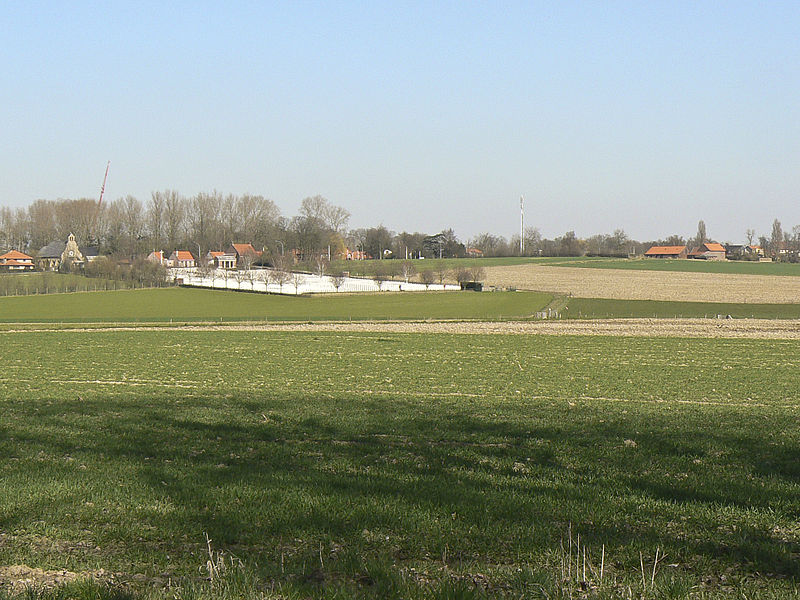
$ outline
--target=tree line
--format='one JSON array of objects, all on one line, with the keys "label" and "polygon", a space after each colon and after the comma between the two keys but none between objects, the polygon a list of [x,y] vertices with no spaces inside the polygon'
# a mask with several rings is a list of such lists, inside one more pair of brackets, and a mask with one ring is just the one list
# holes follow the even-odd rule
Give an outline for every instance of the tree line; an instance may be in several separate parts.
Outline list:
[{"label": "tree line", "polygon": [[[32,254],[54,240],[64,240],[72,232],[83,246],[96,245],[101,255],[132,259],[145,256],[153,250],[189,250],[194,254],[204,254],[210,250],[224,250],[233,242],[249,242],[258,250],[264,250],[265,261],[292,253],[294,258],[311,262],[319,255],[339,256],[347,249],[375,258],[449,258],[466,256],[479,249],[481,256],[623,256],[642,254],[652,245],[698,245],[709,240],[704,221],[699,221],[697,235],[687,238],[676,234],[660,240],[635,241],[622,230],[580,238],[572,230],[552,239],[544,238],[537,227],[526,227],[522,243],[518,234],[507,237],[486,232],[462,242],[452,228],[436,233],[406,232],[396,233],[383,225],[349,230],[350,212],[320,196],[304,197],[295,216],[285,217],[273,201],[261,195],[233,195],[214,191],[187,197],[174,190],[154,191],[145,203],[130,195],[102,204],[90,199],[37,200],[28,206],[15,209],[0,207],[0,249],[15,249]],[[776,218],[771,235],[756,236],[754,229],[745,230],[747,244],[758,243],[769,254],[800,255],[800,225],[786,232]]]}]

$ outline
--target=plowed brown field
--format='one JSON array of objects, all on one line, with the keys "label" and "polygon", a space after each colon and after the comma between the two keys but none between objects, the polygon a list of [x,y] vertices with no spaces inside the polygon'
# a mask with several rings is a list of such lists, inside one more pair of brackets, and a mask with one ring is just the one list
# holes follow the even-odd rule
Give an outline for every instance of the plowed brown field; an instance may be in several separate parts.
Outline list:
[{"label": "plowed brown field", "polygon": [[510,287],[591,298],[702,302],[757,303],[800,303],[800,277],[669,272],[601,269],[531,265],[486,267],[485,285],[489,286]]}]

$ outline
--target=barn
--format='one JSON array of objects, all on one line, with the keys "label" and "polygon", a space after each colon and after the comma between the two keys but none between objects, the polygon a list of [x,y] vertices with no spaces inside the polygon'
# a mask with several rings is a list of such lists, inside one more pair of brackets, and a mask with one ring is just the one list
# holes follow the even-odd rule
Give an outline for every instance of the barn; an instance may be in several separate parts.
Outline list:
[{"label": "barn", "polygon": [[687,246],[653,246],[645,252],[644,256],[648,258],[679,258],[683,259],[687,258]]},{"label": "barn", "polygon": [[718,243],[708,242],[702,244],[694,249],[688,254],[689,258],[708,260],[726,260],[726,251],[724,246]]}]

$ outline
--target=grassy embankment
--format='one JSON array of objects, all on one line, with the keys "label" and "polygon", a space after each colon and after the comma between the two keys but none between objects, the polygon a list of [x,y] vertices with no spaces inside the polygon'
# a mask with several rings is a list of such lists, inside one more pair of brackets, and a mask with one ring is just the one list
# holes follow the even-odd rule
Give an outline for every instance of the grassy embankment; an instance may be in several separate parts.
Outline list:
[{"label": "grassy embankment", "polygon": [[533,292],[512,293],[436,292],[353,294],[335,294],[299,297],[188,288],[166,288],[80,294],[66,294],[13,298],[0,298],[0,322],[10,323],[27,322],[124,322],[271,321],[476,319],[493,320],[530,317],[552,299],[552,295]]},{"label": "grassy embankment", "polygon": [[[117,585],[132,585],[131,598],[152,583],[152,597],[385,598],[582,597],[582,590],[595,590],[597,597],[629,597],[660,598],[796,597],[800,578],[798,517],[800,513],[799,344],[791,341],[245,332],[131,331],[2,334],[4,351],[0,444],[3,492],[0,498],[0,564],[113,574]],[[205,537],[229,557],[213,583],[201,580],[209,560]]]},{"label": "grassy embankment", "polygon": [[42,294],[126,289],[134,286],[130,281],[99,278],[91,278],[76,274],[66,274],[50,272],[38,272],[34,273],[21,273],[0,275],[0,296],[20,296]]}]

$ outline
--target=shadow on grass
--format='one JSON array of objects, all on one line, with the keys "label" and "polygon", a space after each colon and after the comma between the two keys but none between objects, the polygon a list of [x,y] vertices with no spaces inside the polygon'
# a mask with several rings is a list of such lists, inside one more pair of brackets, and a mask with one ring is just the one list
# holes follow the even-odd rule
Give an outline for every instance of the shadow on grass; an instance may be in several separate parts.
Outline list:
[{"label": "shadow on grass", "polygon": [[[335,564],[342,547],[365,556],[389,554],[396,560],[456,560],[480,564],[512,564],[553,551],[571,525],[587,544],[605,545],[607,551],[635,567],[639,551],[652,554],[657,547],[673,557],[700,557],[750,572],[800,577],[799,544],[750,521],[752,511],[769,511],[778,505],[791,517],[800,512],[797,489],[800,452],[796,446],[764,447],[757,433],[715,431],[709,424],[683,425],[680,430],[659,426],[636,436],[636,445],[625,445],[633,426],[627,416],[560,420],[555,412],[540,420],[509,420],[498,414],[468,414],[463,407],[422,407],[394,397],[378,401],[287,396],[278,398],[196,398],[180,405],[99,399],[15,407],[14,424],[0,429],[0,446],[21,459],[6,471],[17,475],[41,461],[25,481],[37,498],[0,508],[0,527],[4,531],[24,530],[31,522],[47,518],[57,530],[79,513],[103,541],[144,556],[154,543],[173,556],[186,552],[187,544],[197,551],[204,532],[220,546],[262,560],[272,576],[310,572],[309,562]],[[63,457],[79,462],[87,470],[75,471]],[[188,572],[196,563],[178,565]]]}]

